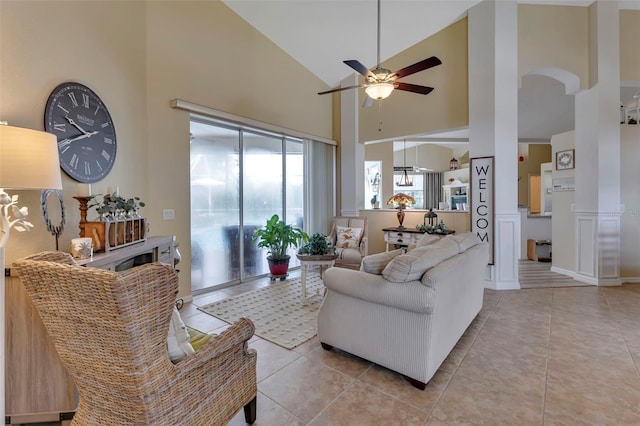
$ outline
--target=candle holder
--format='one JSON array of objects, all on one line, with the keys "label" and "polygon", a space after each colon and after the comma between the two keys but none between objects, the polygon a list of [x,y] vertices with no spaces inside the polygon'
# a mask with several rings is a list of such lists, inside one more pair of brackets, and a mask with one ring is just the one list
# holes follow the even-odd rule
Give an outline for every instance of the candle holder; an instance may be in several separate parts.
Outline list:
[{"label": "candle holder", "polygon": [[83,237],[85,236],[85,224],[87,221],[88,202],[95,197],[93,196],[74,196],[73,198],[79,201],[80,219],[79,226],[80,232],[80,236]]}]

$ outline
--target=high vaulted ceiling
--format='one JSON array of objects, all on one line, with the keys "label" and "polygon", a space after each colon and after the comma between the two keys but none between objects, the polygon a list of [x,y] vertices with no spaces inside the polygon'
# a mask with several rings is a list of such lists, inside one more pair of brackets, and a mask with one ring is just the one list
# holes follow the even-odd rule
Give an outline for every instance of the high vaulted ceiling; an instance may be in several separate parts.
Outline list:
[{"label": "high vaulted ceiling", "polygon": [[[341,61],[349,59],[357,59],[369,68],[375,67],[377,52],[377,0],[222,0],[226,5],[314,74],[329,87],[338,86],[341,80],[354,72]],[[466,15],[467,10],[481,0],[381,0],[380,56],[382,62],[445,28]],[[524,139],[549,139],[551,135],[573,129],[574,114],[573,107],[573,96],[566,96],[553,79],[542,77],[526,77],[519,92],[519,138]],[[594,0],[518,0],[518,3],[550,4],[586,7]],[[640,86],[621,88],[621,101],[626,104],[632,103],[634,93],[640,92]],[[619,0],[620,9],[640,9],[640,0]],[[316,93],[326,87],[309,88]]]}]

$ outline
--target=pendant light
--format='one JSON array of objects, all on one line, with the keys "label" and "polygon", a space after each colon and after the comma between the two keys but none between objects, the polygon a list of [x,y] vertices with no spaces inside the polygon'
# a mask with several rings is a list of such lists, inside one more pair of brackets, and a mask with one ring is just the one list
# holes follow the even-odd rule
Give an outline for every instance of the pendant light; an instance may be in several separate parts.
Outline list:
[{"label": "pendant light", "polygon": [[406,158],[406,140],[405,138],[403,145],[404,164],[404,168],[403,175],[401,175],[400,179],[396,181],[396,186],[401,187],[406,187],[413,186],[413,180],[409,178],[408,173],[407,175]]}]

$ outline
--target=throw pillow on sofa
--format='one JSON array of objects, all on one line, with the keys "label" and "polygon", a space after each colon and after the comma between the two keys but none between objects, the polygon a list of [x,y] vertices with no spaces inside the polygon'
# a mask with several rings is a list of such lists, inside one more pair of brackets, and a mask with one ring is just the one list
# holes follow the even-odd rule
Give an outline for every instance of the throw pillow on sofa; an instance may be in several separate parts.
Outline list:
[{"label": "throw pillow on sofa", "polygon": [[425,233],[425,234],[421,236],[419,240],[416,243],[416,248],[436,243],[441,240],[441,237],[436,235]]},{"label": "throw pillow on sofa", "polygon": [[179,362],[187,356],[196,353],[190,342],[190,336],[186,326],[180,316],[178,309],[174,307],[171,318],[167,342],[167,346],[170,360],[175,363]]},{"label": "throw pillow on sofa", "polygon": [[357,248],[361,232],[361,228],[356,228],[336,226],[337,241],[336,248]]},{"label": "throw pillow on sofa", "polygon": [[361,267],[360,270],[368,273],[377,275],[381,275],[383,270],[395,257],[404,253],[404,249],[398,249],[392,251],[379,253],[367,256],[362,259]]},{"label": "throw pillow on sofa", "polygon": [[405,282],[409,281],[420,280],[426,271],[443,261],[452,257],[458,254],[458,244],[452,240],[442,239],[441,241],[428,245],[422,247],[418,247],[402,255],[397,256],[383,269],[382,274],[387,281],[396,282]]},{"label": "throw pillow on sofa", "polygon": [[445,238],[455,241],[458,245],[459,253],[463,252],[474,246],[480,242],[479,238],[472,232],[465,232],[457,234],[451,234]]}]

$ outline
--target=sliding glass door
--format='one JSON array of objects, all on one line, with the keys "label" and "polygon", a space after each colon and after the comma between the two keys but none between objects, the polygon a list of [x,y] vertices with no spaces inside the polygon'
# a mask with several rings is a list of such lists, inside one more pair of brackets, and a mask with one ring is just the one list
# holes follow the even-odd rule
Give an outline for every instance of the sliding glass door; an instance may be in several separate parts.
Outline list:
[{"label": "sliding glass door", "polygon": [[[257,130],[235,129],[192,118],[191,129],[191,192],[192,290],[197,293],[213,287],[226,286],[268,273],[267,250],[258,248],[253,238],[253,231],[263,226],[273,214],[277,214],[288,223],[305,230],[305,204],[304,141]],[[294,249],[290,249],[290,268],[299,265]]]}]

